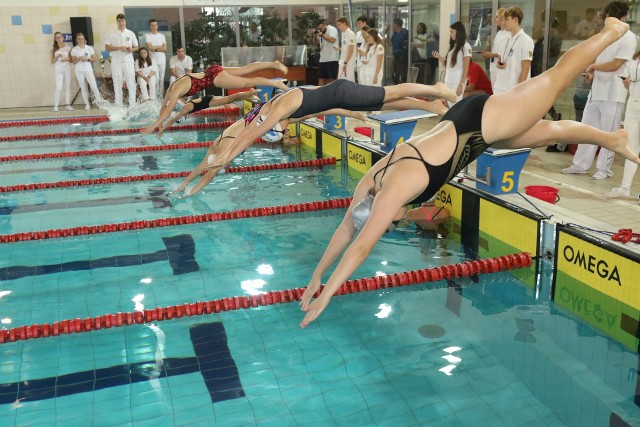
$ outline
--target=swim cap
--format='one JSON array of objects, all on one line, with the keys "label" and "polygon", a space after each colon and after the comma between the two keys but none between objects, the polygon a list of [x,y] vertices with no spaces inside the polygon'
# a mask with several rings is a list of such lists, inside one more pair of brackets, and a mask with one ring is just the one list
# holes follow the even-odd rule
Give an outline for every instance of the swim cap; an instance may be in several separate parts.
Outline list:
[{"label": "swim cap", "polygon": [[268,142],[273,143],[277,142],[283,139],[283,133],[274,131],[275,130],[270,130],[262,136],[262,139]]},{"label": "swim cap", "polygon": [[367,220],[371,213],[372,204],[374,199],[374,195],[368,194],[368,196],[355,205],[353,209],[351,214],[354,225],[357,230],[361,230],[364,226]]}]

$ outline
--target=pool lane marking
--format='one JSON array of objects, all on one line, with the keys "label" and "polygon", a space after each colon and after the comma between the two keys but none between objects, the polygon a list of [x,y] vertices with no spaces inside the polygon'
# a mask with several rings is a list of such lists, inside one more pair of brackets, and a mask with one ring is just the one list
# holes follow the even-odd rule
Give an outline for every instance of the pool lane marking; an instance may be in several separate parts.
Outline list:
[{"label": "pool lane marking", "polygon": [[16,280],[21,278],[73,271],[91,270],[101,268],[116,268],[143,265],[157,262],[168,261],[174,275],[180,275],[198,271],[199,266],[195,258],[195,242],[189,233],[168,237],[162,237],[165,248],[154,252],[144,254],[124,255],[94,259],[72,261],[55,264],[24,266],[13,266],[0,268],[0,281]]},{"label": "pool lane marking", "polygon": [[122,205],[151,202],[154,209],[158,209],[172,206],[167,195],[164,187],[154,187],[148,188],[149,196],[130,196],[85,200],[69,202],[45,203],[0,207],[0,216],[21,214],[59,210],[100,207]]},{"label": "pool lane marking", "polygon": [[[184,171],[182,172],[174,172],[116,177],[110,178],[100,178],[50,182],[14,185],[10,186],[0,187],[0,193],[71,187],[79,186],[98,185],[166,179],[183,178],[189,175],[191,171]],[[290,162],[237,167],[231,167],[226,169],[226,173],[240,173],[281,169],[288,169],[317,166],[332,165],[336,164],[336,158],[324,158],[305,161]],[[152,162],[151,160],[140,168],[146,170],[157,169],[157,164],[154,157]],[[124,163],[121,165],[132,165],[137,163]],[[86,166],[78,166],[78,170]],[[118,167],[121,164],[111,164]],[[156,167],[151,167],[153,162]],[[105,165],[105,167],[111,167],[111,165]],[[75,169],[63,169],[66,170],[77,170]],[[92,165],[86,165],[87,168]]]},{"label": "pool lane marking", "polygon": [[[140,132],[143,128],[126,128],[124,129],[118,129],[91,131],[69,132],[65,132],[46,134],[25,135],[11,136],[0,136],[0,142],[6,142],[32,140],[57,139],[90,136],[124,135],[129,134],[135,134]],[[172,126],[164,131],[175,131],[198,130],[218,128],[225,128],[231,126],[236,120],[227,120],[215,122]]]},{"label": "pool lane marking", "polygon": [[[220,299],[196,302],[131,312],[121,312],[82,319],[68,319],[49,324],[34,324],[0,330],[0,344],[21,340],[36,339],[67,334],[86,332],[103,329],[155,322],[177,318],[244,309],[300,301],[306,288],[295,288],[278,291],[271,291],[258,295],[225,297]],[[350,280],[343,283],[334,295],[342,295],[424,283],[530,267],[533,262],[531,255],[525,252],[503,256],[464,262],[456,264],[360,279]],[[316,298],[324,288],[324,284],[316,294]]]},{"label": "pool lane marking", "polygon": [[30,402],[83,393],[162,378],[200,372],[208,390],[212,403],[233,399],[245,396],[239,377],[237,366],[229,350],[226,332],[221,321],[190,326],[189,333],[194,352],[193,357],[175,357],[149,361],[130,363],[92,370],[77,372],[46,378],[23,379],[19,382],[0,384],[0,404],[10,404],[18,402]]},{"label": "pool lane marking", "polygon": [[47,153],[20,155],[4,156],[0,157],[0,163],[9,162],[27,161],[64,158],[80,157],[106,155],[111,155],[158,151],[163,151],[183,149],[208,148],[214,141],[203,141],[201,142],[194,142],[160,145],[137,146],[116,148],[69,152]]}]

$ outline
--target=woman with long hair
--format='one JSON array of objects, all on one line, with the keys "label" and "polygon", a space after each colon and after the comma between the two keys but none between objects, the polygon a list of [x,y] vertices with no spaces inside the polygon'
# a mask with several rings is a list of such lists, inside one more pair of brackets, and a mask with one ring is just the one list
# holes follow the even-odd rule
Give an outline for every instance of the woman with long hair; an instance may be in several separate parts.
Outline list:
[{"label": "woman with long hair", "polygon": [[89,97],[87,89],[87,82],[94,96],[95,102],[99,104],[103,102],[101,95],[97,87],[94,72],[93,65],[97,60],[96,54],[94,48],[86,44],[86,40],[84,34],[80,32],[76,34],[76,41],[77,45],[71,50],[71,55],[72,63],[75,64],[75,75],[81,90],[82,97],[85,103],[85,110],[89,110],[90,106]]},{"label": "woman with long hair", "polygon": [[472,49],[467,40],[466,30],[463,24],[459,20],[450,26],[450,37],[449,50],[444,58],[436,51],[433,52],[433,56],[439,58],[443,66],[445,66],[445,74],[444,81],[445,85],[454,91],[458,97],[456,101],[448,104],[450,107],[456,102],[462,99],[466,85],[470,61],[472,54]]},{"label": "woman with long hair", "polygon": [[139,88],[140,86],[141,96],[141,101],[148,101],[151,93],[151,99],[156,99],[159,71],[156,64],[152,62],[148,49],[145,47],[141,47],[138,52],[138,58],[135,64],[135,71]]},{"label": "woman with long hair", "polygon": [[378,33],[377,29],[372,28],[362,34],[367,46],[367,50],[366,59],[362,61],[362,68],[365,68],[365,72],[366,80],[361,83],[372,86],[382,86],[383,78],[384,47]]},{"label": "woman with long hair", "polygon": [[[474,160],[488,147],[511,149],[549,146],[559,139],[576,144],[596,144],[621,154],[636,164],[640,163],[639,155],[628,148],[626,131],[622,130],[611,133],[571,120],[555,121],[541,120],[552,104],[585,68],[593,63],[598,55],[628,31],[629,25],[611,17],[606,20],[604,30],[568,50],[554,66],[538,76],[520,83],[507,92],[495,95],[475,95],[461,100],[448,111],[431,131],[408,140],[375,164],[363,177],[355,189],[352,202],[317,266],[301,299],[300,306],[306,314],[300,324],[304,329],[323,312],[333,295],[364,261],[382,235],[395,223],[403,219],[413,220],[424,217],[419,209],[407,210],[406,205],[426,202],[465,166]],[[340,261],[329,277],[322,292],[312,301],[313,296],[319,291],[324,274],[341,255]]]},{"label": "woman with long hair", "polygon": [[54,100],[54,112],[58,111],[59,102],[62,90],[64,85],[67,106],[66,109],[72,112],[74,109],[71,105],[71,94],[70,90],[71,84],[71,58],[70,54],[71,50],[71,46],[65,45],[62,33],[56,32],[54,35],[54,39],[53,46],[51,50],[51,56],[50,60],[52,64],[54,64],[55,87]]}]

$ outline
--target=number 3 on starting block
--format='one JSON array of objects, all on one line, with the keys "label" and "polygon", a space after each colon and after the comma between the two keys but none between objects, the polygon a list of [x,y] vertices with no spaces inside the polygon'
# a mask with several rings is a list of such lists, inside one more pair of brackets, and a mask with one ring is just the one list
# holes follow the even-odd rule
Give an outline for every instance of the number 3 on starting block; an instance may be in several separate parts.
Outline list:
[{"label": "number 3 on starting block", "polygon": [[324,125],[325,129],[332,130],[344,130],[345,128],[345,116],[341,116],[337,115],[337,116],[332,115],[330,116],[325,116],[325,121]]}]

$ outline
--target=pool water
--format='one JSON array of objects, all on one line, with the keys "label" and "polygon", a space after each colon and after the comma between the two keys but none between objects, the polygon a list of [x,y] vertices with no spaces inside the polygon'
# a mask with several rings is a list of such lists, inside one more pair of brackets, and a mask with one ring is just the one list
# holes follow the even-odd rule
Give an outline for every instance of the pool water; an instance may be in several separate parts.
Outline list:
[{"label": "pool water", "polygon": [[[600,426],[621,418],[632,425],[640,419],[640,410],[635,402],[639,357],[558,309],[554,304],[505,273],[336,297],[318,320],[303,331],[298,325],[303,316],[296,302],[0,345],[0,425],[193,426],[397,425],[408,426]],[[6,244],[0,244],[0,320],[5,328],[238,296],[305,287],[345,209],[330,210]],[[221,175],[199,195],[182,199],[166,195],[181,180],[168,180],[19,192],[0,194],[0,234],[180,216],[349,197],[359,177],[338,165]],[[150,153],[153,161],[136,154],[0,163],[0,185],[144,174],[145,161],[153,173],[190,170],[202,159],[205,148]],[[466,259],[469,253],[460,243],[460,226],[454,222],[438,233],[417,232],[413,225],[385,235],[353,277],[360,278],[456,263]],[[1,155],[42,152],[52,152],[96,145],[104,147],[214,139],[217,133],[183,132],[157,137],[109,137],[93,142],[77,140],[0,143]],[[235,161],[233,166],[285,162],[314,157],[306,148],[256,145]],[[541,289],[549,289],[552,266],[544,263],[539,280]],[[14,135],[12,128],[0,130],[2,135]]]}]

